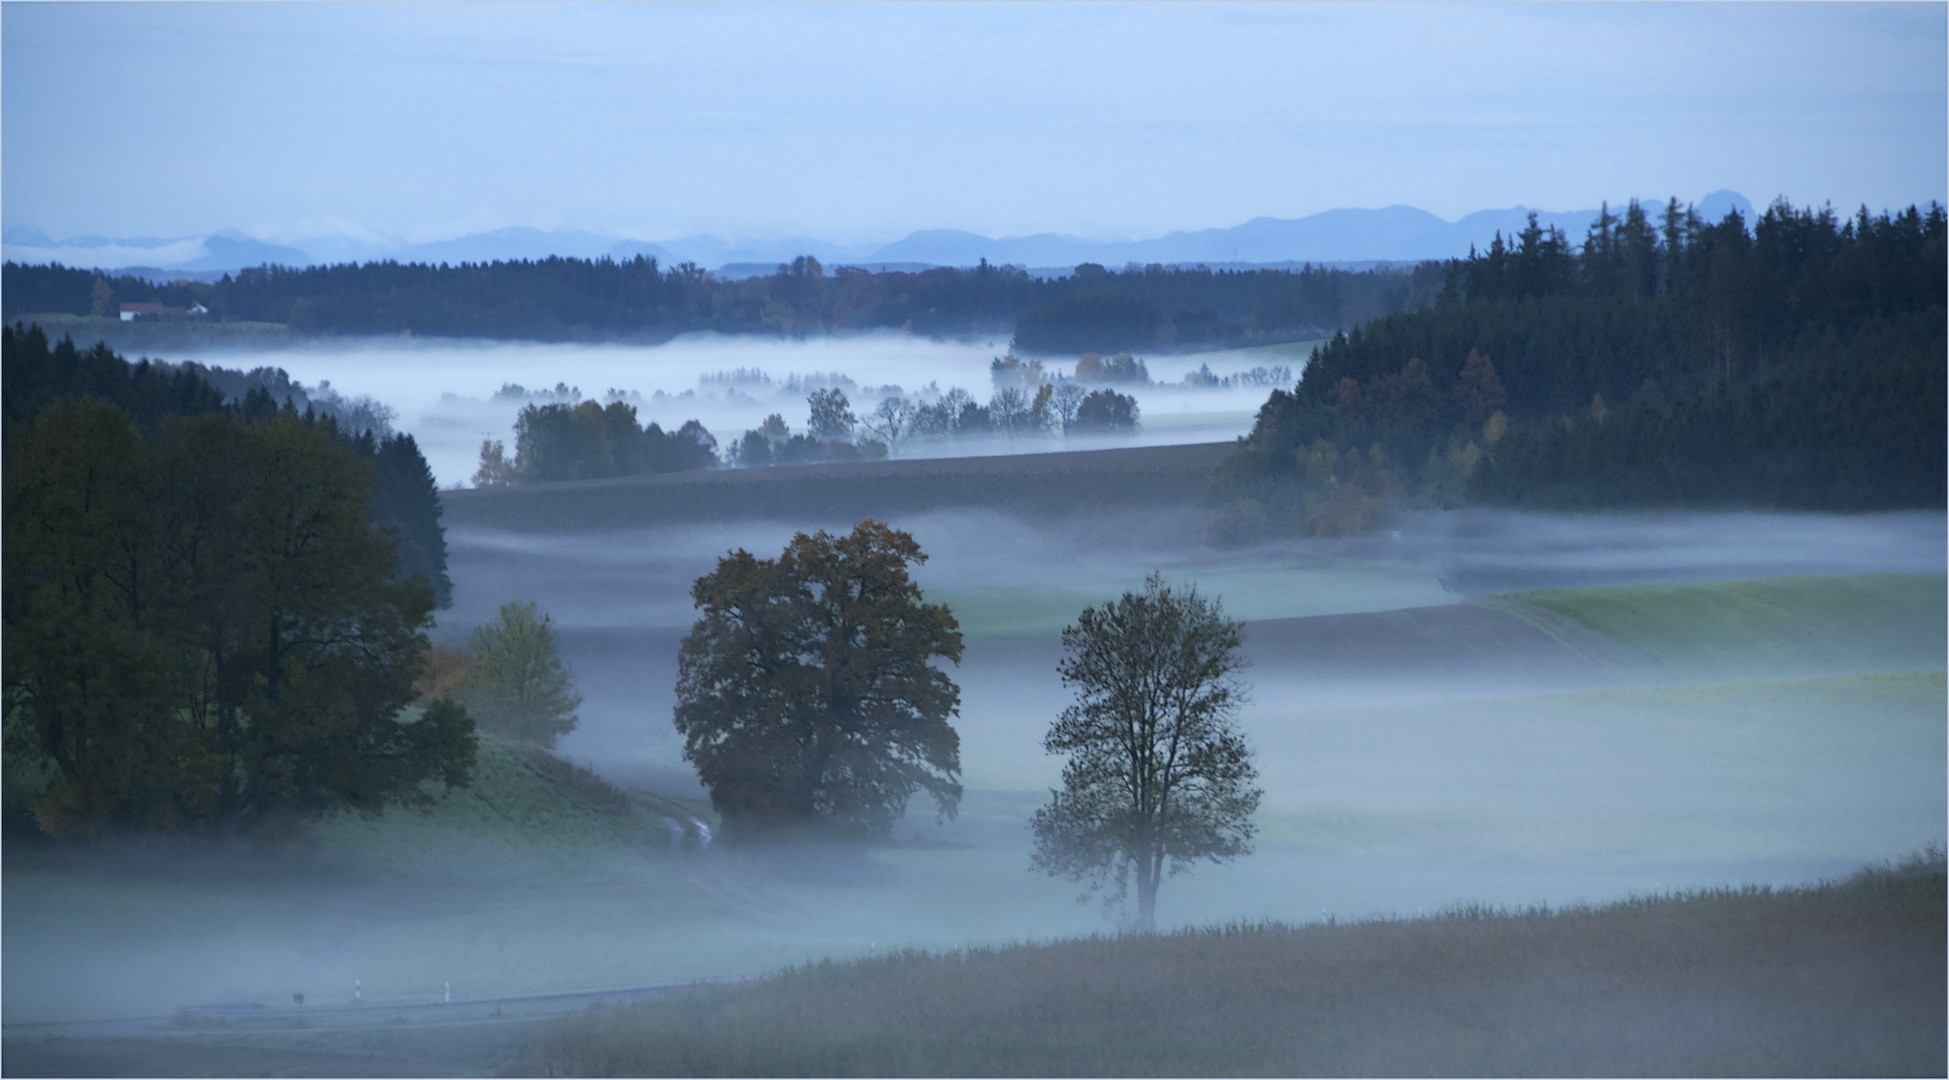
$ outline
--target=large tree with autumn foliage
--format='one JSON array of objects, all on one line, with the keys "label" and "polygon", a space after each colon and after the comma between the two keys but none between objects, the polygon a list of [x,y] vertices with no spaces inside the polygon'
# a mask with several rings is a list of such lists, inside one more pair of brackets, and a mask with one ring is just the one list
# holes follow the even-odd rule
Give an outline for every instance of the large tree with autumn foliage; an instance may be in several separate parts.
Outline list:
[{"label": "large tree with autumn foliage", "polygon": [[914,795],[925,791],[943,816],[952,816],[960,799],[958,737],[948,720],[958,712],[959,688],[932,660],[960,661],[963,638],[946,606],[926,604],[907,567],[926,558],[910,535],[867,520],[845,536],[798,534],[777,559],[761,559],[741,549],[728,554],[692,590],[703,615],[680,646],[675,724],[685,739],[684,757],[696,766],[731,837],[818,835],[856,838],[886,835]]}]

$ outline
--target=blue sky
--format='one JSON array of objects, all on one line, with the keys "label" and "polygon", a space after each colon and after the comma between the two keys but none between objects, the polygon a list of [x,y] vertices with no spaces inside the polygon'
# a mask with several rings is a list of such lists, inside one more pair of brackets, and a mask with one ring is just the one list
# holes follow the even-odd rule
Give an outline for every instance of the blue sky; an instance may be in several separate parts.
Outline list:
[{"label": "blue sky", "polygon": [[264,239],[373,234],[416,242],[511,225],[584,229],[644,239],[797,233],[850,242],[890,240],[920,227],[1131,238],[1346,207],[1416,206],[1446,217],[1519,204],[1562,211],[1632,196],[1697,198],[1715,189],[1873,209],[1949,199],[1949,7],[1939,4],[1421,5],[754,5],[4,4],[0,12],[0,217],[54,235],[187,236],[230,227]]}]

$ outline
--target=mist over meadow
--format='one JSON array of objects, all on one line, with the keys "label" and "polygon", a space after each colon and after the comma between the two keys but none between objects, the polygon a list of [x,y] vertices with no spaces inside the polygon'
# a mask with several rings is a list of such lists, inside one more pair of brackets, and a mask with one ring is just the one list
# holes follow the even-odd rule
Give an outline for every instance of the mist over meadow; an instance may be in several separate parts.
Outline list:
[{"label": "mist over meadow", "polygon": [[[806,428],[808,390],[843,378],[855,412],[864,416],[886,395],[933,401],[957,386],[984,403],[992,393],[991,362],[1010,353],[1007,334],[960,341],[884,332],[793,340],[695,333],[659,345],[510,343],[460,340],[332,339],[301,347],[276,349],[194,348],[167,351],[157,358],[238,369],[278,367],[309,389],[324,383],[343,396],[371,395],[396,411],[395,428],[414,435],[442,488],[468,484],[477,467],[482,439],[498,439],[513,447],[515,418],[528,403],[570,400],[549,395],[559,387],[594,401],[621,400],[636,407],[639,422],[672,431],[694,418],[725,446],[776,412],[796,433]],[[1281,366],[1297,379],[1314,341],[1272,347],[1178,356],[1144,356],[1151,383],[1115,387],[1139,401],[1141,428],[1133,435],[1073,435],[1065,439],[969,439],[902,446],[899,456],[948,456],[1223,441],[1245,434],[1265,396],[1264,386],[1187,387],[1184,377],[1205,367],[1218,378]],[[1051,373],[1069,374],[1076,360],[1050,362]],[[533,395],[495,397],[510,383]]]},{"label": "mist over meadow", "polygon": [[[1940,392],[1939,208],[1858,222],[1776,206],[1761,235],[1824,230],[1902,275],[1899,321],[1841,290],[1822,337],[1751,319],[1738,375],[1709,336],[1733,251],[1751,239],[1736,214],[1707,227],[1673,203],[1669,246],[1632,203],[1618,245],[1598,236],[1580,253],[1534,226],[1520,249],[1556,268],[1548,296],[1515,298],[1496,254],[1436,269],[1457,296],[1331,340],[1113,360],[1141,413],[1135,434],[1062,438],[1045,413],[1037,435],[904,442],[888,461],[830,457],[771,468],[724,468],[710,455],[674,471],[525,472],[467,490],[483,441],[507,441],[523,408],[593,400],[636,409],[627,438],[700,421],[723,446],[775,413],[794,432],[813,427],[813,391],[840,387],[857,413],[892,395],[920,402],[1079,378],[1083,357],[1009,367],[1002,336],[683,337],[654,347],[361,339],[165,356],[231,369],[280,368],[317,399],[347,399],[416,438],[375,441],[250,397],[232,403],[193,371],[143,369],[30,332],[4,335],[52,418],[94,417],[138,463],[146,445],[125,417],[61,398],[62,379],[117,388],[158,431],[162,465],[129,475],[227,477],[172,435],[191,426],[306,439],[354,485],[358,454],[394,453],[393,509],[412,503],[424,538],[438,494],[453,601],[421,626],[448,663],[521,604],[549,622],[574,691],[576,722],[551,750],[484,733],[470,786],[441,788],[432,803],[266,818],[249,838],[114,827],[90,844],[10,846],[5,1015],[13,1023],[158,1016],[181,1007],[475,1001],[760,975],[819,960],[1138,929],[1121,895],[1032,872],[1031,818],[1065,779],[1043,740],[1074,695],[1058,676],[1065,627],[1159,575],[1245,621],[1239,734],[1258,770],[1251,852],[1164,881],[1155,916],[1165,930],[1263,918],[1293,925],[1434,913],[1456,904],[1558,908],[1696,888],[1800,885],[1939,847],[1945,775],[1945,520],[1939,501]],[[865,518],[904,532],[926,556],[912,580],[956,619],[965,649],[955,664],[958,813],[943,821],[916,799],[889,832],[866,844],[745,845],[711,840],[729,817],[709,801],[676,728],[678,649],[698,617],[692,589],[734,551],[767,560],[816,529],[845,535]],[[1661,354],[1621,348],[1604,365],[1564,366],[1587,328],[1553,317],[1659,319]],[[85,789],[14,810],[50,835],[93,827]],[[1850,281],[1860,266],[1835,257],[1804,272]],[[1663,265],[1675,288],[1609,273]],[[80,457],[45,450],[29,460],[55,470]],[[66,429],[52,422],[34,436],[57,450]],[[368,547],[373,517],[342,530]]]},{"label": "mist over meadow", "polygon": [[43,1075],[1944,1075],[1949,611],[1949,112],[1944,5],[1215,5],[6,5],[1,73],[0,432],[5,438],[0,1074]]},{"label": "mist over meadow", "polygon": [[[302,987],[318,1001],[339,1000],[357,978],[369,1000],[423,1000],[449,986],[470,997],[763,973],[815,958],[1115,931],[1121,915],[1028,868],[1027,816],[1057,781],[1058,764],[1038,743],[1067,697],[1055,673],[1061,626],[1155,570],[1220,599],[1246,626],[1252,697],[1241,718],[1267,789],[1255,854],[1169,880],[1159,906],[1168,927],[1262,918],[1296,922],[1433,912],[1458,902],[1565,905],[1707,884],[1794,884],[1902,855],[1939,838],[1944,762],[1941,605],[1811,628],[1855,640],[1795,642],[1684,659],[1530,632],[1475,602],[1502,590],[1695,583],[1786,574],[1916,574],[1939,583],[1945,519],[1934,512],[1873,515],[1429,513],[1376,536],[1219,550],[1203,543],[1210,512],[1193,508],[1050,517],[978,508],[891,516],[931,557],[915,579],[958,614],[970,644],[959,666],[964,803],[951,823],[915,804],[890,841],[867,851],[726,852],[674,875],[659,849],[563,847],[397,811],[387,833],[348,817],[320,831],[307,848],[248,869],[219,861],[193,885],[178,871],[209,857],[158,842],[80,853],[13,872],[7,893],[9,1022],[154,1014],[188,1003],[279,999]],[[455,607],[440,614],[434,640],[459,645],[507,599],[534,599],[553,618],[583,706],[557,753],[618,785],[701,798],[671,724],[676,644],[693,619],[688,586],[732,548],[774,553],[798,530],[848,527],[844,519],[775,521],[748,507],[733,520],[587,533],[450,525]],[[395,851],[402,835],[424,837],[416,869],[370,860],[361,845]],[[102,892],[132,872],[138,889]]]}]

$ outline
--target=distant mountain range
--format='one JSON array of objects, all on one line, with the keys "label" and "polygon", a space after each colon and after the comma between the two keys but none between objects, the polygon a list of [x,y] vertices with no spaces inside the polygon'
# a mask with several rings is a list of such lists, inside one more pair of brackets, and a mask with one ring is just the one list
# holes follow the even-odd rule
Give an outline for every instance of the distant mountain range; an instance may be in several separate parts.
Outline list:
[{"label": "distant mountain range", "polygon": [[[189,238],[114,238],[87,236],[56,240],[31,227],[7,226],[0,238],[0,253],[9,261],[204,277],[268,263],[296,266],[389,259],[402,262],[451,263],[561,257],[629,259],[641,254],[670,265],[687,261],[737,277],[761,274],[802,254],[827,264],[920,270],[932,266],[971,266],[981,261],[1054,271],[1092,262],[1115,268],[1131,263],[1239,265],[1400,262],[1457,257],[1524,229],[1530,212],[1580,243],[1599,210],[1549,212],[1520,207],[1476,212],[1452,223],[1410,206],[1375,209],[1335,209],[1297,219],[1257,218],[1233,227],[1173,233],[1147,240],[1103,241],[1051,233],[996,238],[955,230],[923,230],[886,245],[842,245],[800,235],[733,242],[702,234],[654,243],[590,232],[511,227],[434,242],[391,246],[338,235],[286,245],[272,244],[232,232]],[[1717,191],[1694,204],[1701,217],[1716,221],[1735,208],[1751,220],[1753,204],[1737,192]]]}]

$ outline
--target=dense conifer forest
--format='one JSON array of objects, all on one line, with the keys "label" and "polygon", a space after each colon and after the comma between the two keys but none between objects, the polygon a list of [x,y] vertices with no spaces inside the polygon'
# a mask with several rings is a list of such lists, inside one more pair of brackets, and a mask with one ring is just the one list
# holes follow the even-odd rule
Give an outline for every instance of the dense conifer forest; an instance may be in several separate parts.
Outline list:
[{"label": "dense conifer forest", "polygon": [[201,303],[212,320],[284,323],[297,332],[319,334],[399,334],[544,340],[659,340],[689,331],[796,335],[890,327],[938,337],[1017,333],[1019,351],[1050,354],[1201,347],[1318,337],[1394,311],[1432,302],[1441,284],[1440,268],[1357,272],[1322,268],[1241,271],[1130,265],[1120,272],[1085,263],[1068,276],[1042,280],[1010,265],[879,273],[843,266],[829,273],[816,259],[801,257],[769,276],[723,281],[689,263],[669,268],[644,257],[623,262],[561,258],[453,266],[382,262],[305,268],[258,267],[206,284],[184,281],[159,286],[142,279],[60,267],[5,264],[0,314],[9,320],[44,313],[114,317],[121,303],[154,302],[184,310]]},{"label": "dense conifer forest", "polygon": [[422,574],[433,589],[437,607],[451,605],[451,589],[437,483],[413,436],[342,425],[332,416],[313,413],[302,393],[281,370],[265,369],[247,373],[187,364],[179,366],[148,361],[129,362],[101,343],[83,350],[70,339],[53,346],[38,326],[0,326],[0,389],[8,448],[25,435],[37,416],[55,401],[88,396],[118,408],[146,439],[157,438],[167,418],[223,414],[246,420],[268,420],[286,405],[303,406],[311,421],[326,424],[339,442],[372,465],[376,481],[366,512],[373,527],[390,530],[398,544],[398,576],[403,579]]},{"label": "dense conifer forest", "polygon": [[1596,221],[1579,249],[1559,232],[1536,227],[1445,267],[1442,290],[1432,308],[1390,314],[1322,345],[1293,392],[1275,391],[1226,469],[1219,490],[1238,500],[1229,529],[1264,527],[1327,535],[1373,527],[1382,503],[1397,497],[1438,505],[1462,500],[1546,507],[1738,505],[1856,510],[1943,505],[1945,449],[1945,253],[1943,208],[1847,218],[1777,202],[1749,226],[1736,213],[1708,224],[1674,201],[1654,216],[1636,203]]}]

